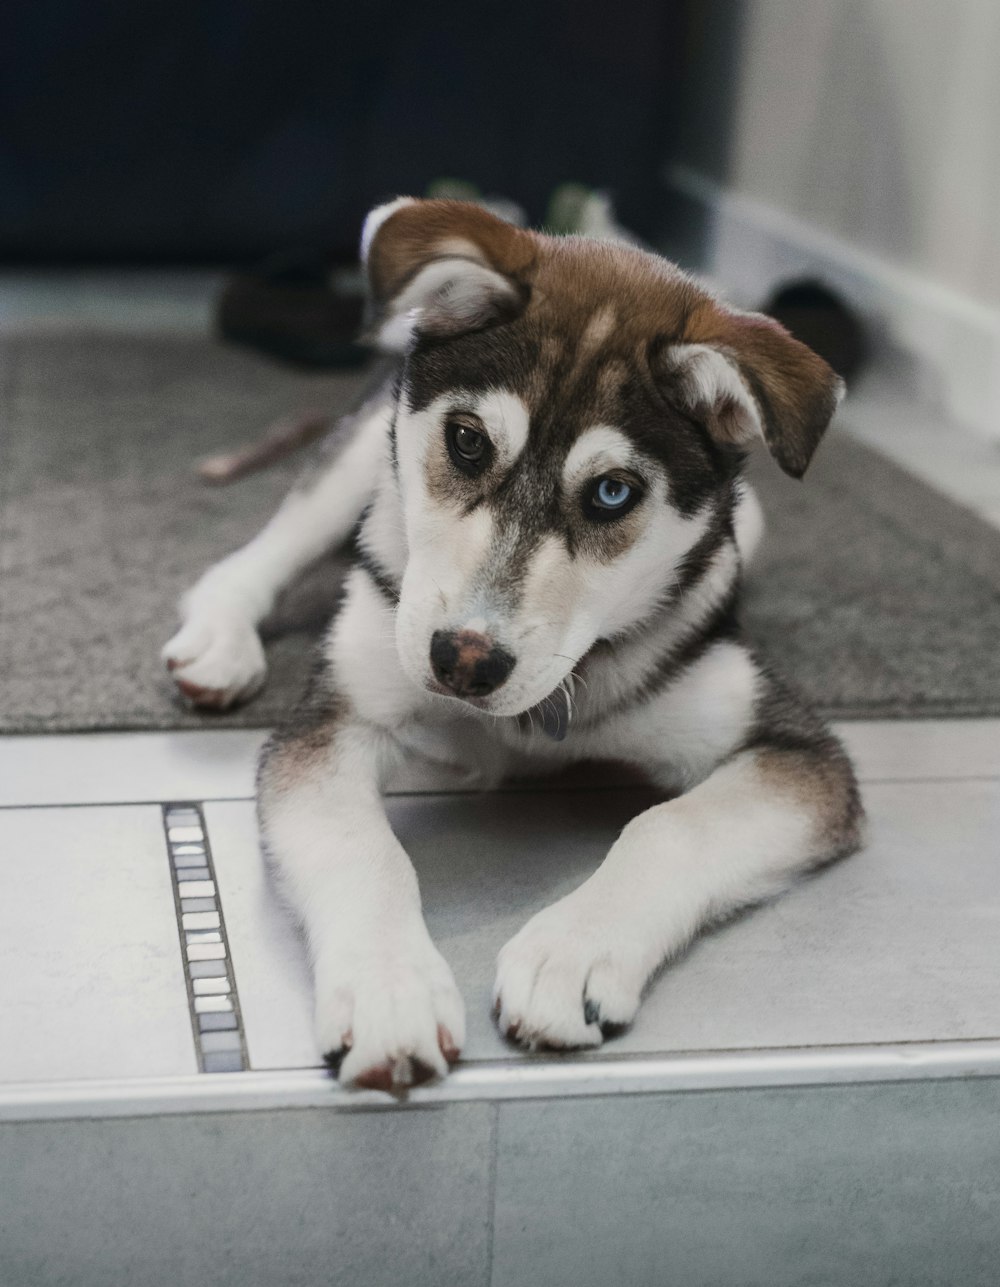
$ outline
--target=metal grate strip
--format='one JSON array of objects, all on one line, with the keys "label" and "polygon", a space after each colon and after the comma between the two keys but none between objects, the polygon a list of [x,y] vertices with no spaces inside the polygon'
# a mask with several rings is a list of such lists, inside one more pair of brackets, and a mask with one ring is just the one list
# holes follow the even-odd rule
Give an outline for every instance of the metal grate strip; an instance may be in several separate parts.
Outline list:
[{"label": "metal grate strip", "polygon": [[249,1066],[242,1016],[208,834],[200,803],[188,802],[163,805],[163,818],[193,1032],[200,1072],[217,1073],[247,1071]]}]

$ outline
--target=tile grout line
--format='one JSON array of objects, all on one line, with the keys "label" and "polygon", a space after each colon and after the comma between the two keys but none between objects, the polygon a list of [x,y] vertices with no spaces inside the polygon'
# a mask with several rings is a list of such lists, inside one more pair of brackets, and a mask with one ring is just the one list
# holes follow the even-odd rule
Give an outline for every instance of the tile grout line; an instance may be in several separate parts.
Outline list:
[{"label": "tile grout line", "polygon": [[161,807],[190,1017],[199,1072],[210,1074],[251,1070],[231,954],[201,802],[165,803]]},{"label": "tile grout line", "polygon": [[[872,776],[862,773],[858,777],[859,785],[910,784],[949,784],[971,782],[1000,782],[1000,767],[994,771],[958,773],[940,775],[924,772],[912,775],[893,775],[882,772]],[[512,795],[570,795],[623,792],[647,793],[654,789],[648,784],[629,783],[562,787],[549,783],[544,786],[522,788],[520,784],[504,785],[485,794],[489,796]],[[163,807],[162,797],[158,799],[135,799],[115,800],[103,798],[70,801],[0,802],[0,811],[53,810],[70,809]],[[382,794],[385,800],[433,798],[482,798],[483,793],[475,789],[429,789],[387,791]],[[200,804],[253,803],[254,794],[206,796]],[[195,809],[196,805],[171,806]]]},{"label": "tile grout line", "polygon": [[488,1215],[486,1275],[485,1281],[488,1287],[493,1287],[495,1266],[494,1255],[496,1215],[496,1198],[501,1104],[495,1102],[491,1116],[490,1129],[490,1163],[488,1181]]}]

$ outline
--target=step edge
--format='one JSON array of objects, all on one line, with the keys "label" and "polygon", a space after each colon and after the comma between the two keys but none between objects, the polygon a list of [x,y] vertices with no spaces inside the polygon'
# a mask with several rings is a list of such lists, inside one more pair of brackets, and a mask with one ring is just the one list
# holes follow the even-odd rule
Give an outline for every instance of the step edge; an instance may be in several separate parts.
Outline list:
[{"label": "step edge", "polygon": [[714,1052],[688,1052],[670,1055],[564,1060],[483,1061],[456,1067],[445,1081],[416,1088],[403,1098],[376,1091],[345,1091],[322,1068],[142,1079],[8,1084],[0,1086],[0,1123],[57,1120],[185,1115],[193,1113],[325,1107],[340,1111],[412,1109],[458,1103],[762,1089],[1000,1077],[1000,1039],[991,1039]]}]

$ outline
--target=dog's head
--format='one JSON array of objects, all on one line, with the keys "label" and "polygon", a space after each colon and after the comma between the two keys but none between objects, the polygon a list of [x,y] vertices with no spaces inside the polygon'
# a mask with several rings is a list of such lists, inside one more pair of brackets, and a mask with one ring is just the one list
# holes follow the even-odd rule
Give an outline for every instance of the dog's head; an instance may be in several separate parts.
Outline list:
[{"label": "dog's head", "polygon": [[547,698],[598,640],[614,638],[642,623],[667,600],[686,557],[712,527],[730,523],[735,478],[746,447],[760,439],[787,473],[801,477],[839,401],[841,383],[823,361],[767,317],[730,311],[671,264],[640,250],[578,238],[554,238],[518,229],[472,204],[404,199],[372,212],[362,242],[374,314],[373,337],[383,346],[406,354],[392,449],[404,516],[407,560],[397,619],[397,645],[404,669],[414,682],[501,715],[519,714]]}]

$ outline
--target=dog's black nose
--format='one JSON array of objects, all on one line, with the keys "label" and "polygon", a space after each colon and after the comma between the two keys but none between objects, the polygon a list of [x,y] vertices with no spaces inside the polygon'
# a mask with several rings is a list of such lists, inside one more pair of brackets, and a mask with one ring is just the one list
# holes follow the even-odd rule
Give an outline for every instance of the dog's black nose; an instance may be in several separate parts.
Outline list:
[{"label": "dog's black nose", "polygon": [[430,657],[434,676],[458,697],[479,697],[488,695],[504,683],[515,666],[515,658],[484,635],[474,631],[464,630],[455,632],[438,630],[431,636]]}]

